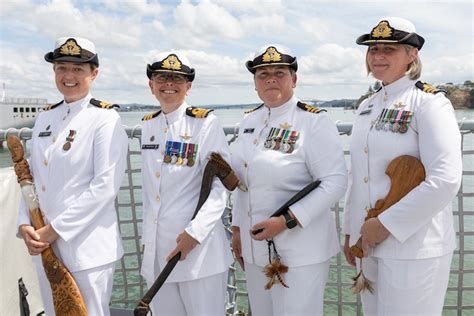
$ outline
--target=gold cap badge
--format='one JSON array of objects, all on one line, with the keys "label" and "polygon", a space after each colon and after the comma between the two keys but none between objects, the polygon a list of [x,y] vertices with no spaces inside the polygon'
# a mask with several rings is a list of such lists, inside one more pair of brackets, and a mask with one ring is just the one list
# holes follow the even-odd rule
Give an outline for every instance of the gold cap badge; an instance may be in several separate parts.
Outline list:
[{"label": "gold cap badge", "polygon": [[268,47],[266,51],[262,57],[262,61],[265,62],[277,62],[282,60],[281,55],[276,49],[275,47]]},{"label": "gold cap badge", "polygon": [[181,70],[181,63],[177,57],[176,55],[169,55],[166,59],[162,61],[162,68],[166,69],[175,70]]},{"label": "gold cap badge", "polygon": [[64,44],[60,47],[60,54],[65,55],[77,56],[81,54],[81,50],[80,46],[78,46],[75,40],[71,39]]},{"label": "gold cap badge", "polygon": [[387,38],[392,36],[393,30],[390,26],[387,21],[380,21],[380,22],[372,31],[372,37],[377,38]]}]

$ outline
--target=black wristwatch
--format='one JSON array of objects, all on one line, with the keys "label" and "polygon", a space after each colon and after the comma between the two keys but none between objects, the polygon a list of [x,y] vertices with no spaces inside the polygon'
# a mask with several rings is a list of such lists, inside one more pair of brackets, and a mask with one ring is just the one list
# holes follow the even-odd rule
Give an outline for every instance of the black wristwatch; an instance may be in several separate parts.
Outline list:
[{"label": "black wristwatch", "polygon": [[288,212],[284,212],[283,215],[285,219],[287,228],[290,229],[291,229],[297,226],[297,222],[293,217],[292,218]]}]

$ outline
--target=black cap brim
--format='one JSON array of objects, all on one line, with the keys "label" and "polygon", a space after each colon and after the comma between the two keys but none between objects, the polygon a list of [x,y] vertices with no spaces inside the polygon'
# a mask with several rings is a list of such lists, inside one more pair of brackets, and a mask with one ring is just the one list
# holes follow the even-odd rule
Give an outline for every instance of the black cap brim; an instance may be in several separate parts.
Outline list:
[{"label": "black cap brim", "polygon": [[409,33],[402,38],[398,39],[376,39],[372,38],[370,34],[366,34],[362,35],[357,38],[356,43],[360,45],[369,45],[379,43],[403,44],[410,45],[419,49],[420,51],[423,46],[425,41],[423,37],[415,33]]},{"label": "black cap brim", "polygon": [[194,80],[195,76],[195,72],[194,68],[190,68],[190,73],[181,71],[171,70],[164,70],[162,69],[156,70],[152,68],[152,65],[148,64],[147,63],[147,68],[146,73],[148,78],[151,79],[152,74],[155,73],[172,73],[184,75],[191,83]]},{"label": "black cap brim", "polygon": [[278,65],[284,66],[288,66],[296,72],[297,72],[298,66],[296,57],[294,57],[293,61],[289,63],[281,63],[277,62],[271,63],[260,64],[256,66],[254,66],[254,61],[250,60],[246,62],[246,68],[253,74],[255,74],[257,68],[268,66],[280,66]]},{"label": "black cap brim", "polygon": [[68,56],[63,56],[54,58],[54,53],[52,52],[48,52],[50,53],[45,54],[44,59],[48,62],[52,63],[57,62],[63,62],[84,63],[89,63],[93,64],[98,67],[99,66],[98,55],[96,54],[93,56],[89,58],[80,57]]}]

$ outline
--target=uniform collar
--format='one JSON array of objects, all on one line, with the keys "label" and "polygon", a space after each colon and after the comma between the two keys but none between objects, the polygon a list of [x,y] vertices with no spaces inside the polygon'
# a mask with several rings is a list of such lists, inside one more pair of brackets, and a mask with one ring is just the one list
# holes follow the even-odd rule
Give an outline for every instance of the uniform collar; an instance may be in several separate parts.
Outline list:
[{"label": "uniform collar", "polygon": [[87,94],[85,97],[79,100],[69,103],[67,103],[64,99],[64,107],[66,110],[68,114],[74,113],[78,112],[89,105],[90,99],[92,98],[91,94]]},{"label": "uniform collar", "polygon": [[172,112],[165,114],[163,113],[164,116],[169,125],[170,124],[178,120],[185,115],[186,109],[188,106],[188,105],[185,100],[177,109]]},{"label": "uniform collar", "polygon": [[271,116],[279,116],[285,113],[292,108],[295,107],[298,101],[294,94],[287,102],[277,107],[271,108],[266,107],[269,111]]},{"label": "uniform collar", "polygon": [[401,78],[393,82],[386,86],[382,86],[382,93],[389,96],[397,93],[404,90],[409,86],[413,86],[415,81],[410,79],[407,75],[406,75]]}]

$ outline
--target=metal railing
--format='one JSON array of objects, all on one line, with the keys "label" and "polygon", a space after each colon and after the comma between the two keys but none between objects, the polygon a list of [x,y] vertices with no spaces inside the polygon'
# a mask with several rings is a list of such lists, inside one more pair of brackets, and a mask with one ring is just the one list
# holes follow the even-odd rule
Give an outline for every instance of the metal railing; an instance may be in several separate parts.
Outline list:
[{"label": "metal railing", "polygon": [[[141,169],[140,139],[142,129],[138,126],[133,128],[125,128],[130,139],[126,175],[116,201],[117,211],[126,255],[117,264],[114,279],[114,289],[111,305],[115,314],[128,315],[145,291],[146,287],[139,273],[142,257],[140,242],[142,219],[141,183],[140,177]],[[463,182],[453,203],[458,246],[453,258],[449,284],[444,306],[443,315],[461,315],[474,314],[474,158],[474,120],[459,122],[462,135],[463,173]],[[341,252],[331,260],[330,275],[326,286],[324,315],[362,315],[360,296],[351,293],[352,278],[355,274],[355,269],[347,264]],[[227,315],[250,314],[244,276],[235,262],[229,269],[227,295]],[[31,139],[31,129],[0,130],[0,141],[5,139],[8,134],[18,135],[24,141]],[[343,201],[339,201],[333,208],[339,234],[341,231]],[[232,209],[230,193],[222,221],[228,228]],[[229,142],[233,142],[237,138],[238,127],[223,127]],[[350,135],[352,123],[336,122],[341,135]],[[227,234],[230,238],[230,229]],[[345,154],[350,155],[346,149]]]}]

